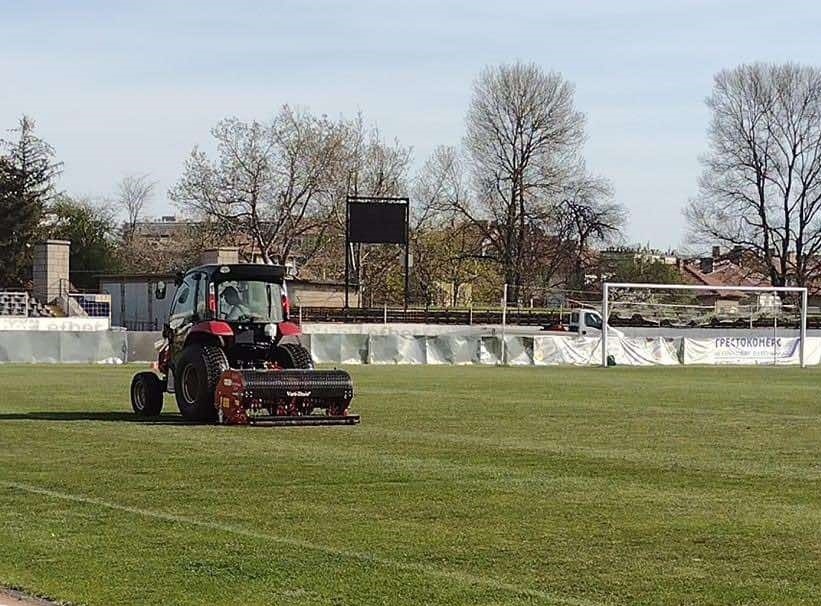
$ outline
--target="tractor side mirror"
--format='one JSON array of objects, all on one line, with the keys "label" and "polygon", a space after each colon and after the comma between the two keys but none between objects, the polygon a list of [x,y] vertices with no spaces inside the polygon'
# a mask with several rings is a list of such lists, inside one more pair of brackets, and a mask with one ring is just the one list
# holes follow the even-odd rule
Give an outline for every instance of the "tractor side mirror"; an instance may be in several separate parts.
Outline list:
[{"label": "tractor side mirror", "polygon": [[155,299],[160,300],[164,299],[166,296],[167,285],[163,280],[155,285]]}]

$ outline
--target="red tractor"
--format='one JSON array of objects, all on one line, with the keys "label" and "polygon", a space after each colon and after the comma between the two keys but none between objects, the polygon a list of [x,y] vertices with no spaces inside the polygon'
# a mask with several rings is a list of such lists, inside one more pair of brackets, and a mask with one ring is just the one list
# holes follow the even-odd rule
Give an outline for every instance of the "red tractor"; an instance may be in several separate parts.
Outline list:
[{"label": "red tractor", "polygon": [[[186,420],[234,424],[265,422],[278,425],[355,424],[360,418],[348,411],[353,394],[351,376],[343,370],[316,370],[310,354],[300,343],[301,328],[290,320],[284,267],[252,264],[201,265],[179,277],[168,320],[163,329],[164,341],[158,355],[157,372],[146,371],[135,374],[131,386],[132,408],[137,415],[149,417],[159,415],[162,409],[164,392],[174,393],[180,413]],[[156,290],[156,298],[165,297],[165,284],[161,283]]]}]

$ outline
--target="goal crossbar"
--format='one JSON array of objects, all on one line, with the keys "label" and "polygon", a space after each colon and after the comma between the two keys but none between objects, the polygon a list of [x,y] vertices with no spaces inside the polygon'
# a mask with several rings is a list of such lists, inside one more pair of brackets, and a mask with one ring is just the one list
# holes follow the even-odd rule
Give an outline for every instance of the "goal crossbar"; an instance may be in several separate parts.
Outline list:
[{"label": "goal crossbar", "polygon": [[742,292],[787,292],[798,293],[801,297],[799,354],[800,364],[802,368],[806,367],[805,356],[805,349],[807,333],[807,313],[808,291],[806,287],[789,286],[773,287],[760,286],[706,285],[672,284],[605,282],[602,291],[602,311],[603,327],[601,339],[602,348],[601,361],[602,367],[607,367],[608,350],[607,346],[609,327],[609,291],[615,289],[637,288],[647,290],[676,290]]}]

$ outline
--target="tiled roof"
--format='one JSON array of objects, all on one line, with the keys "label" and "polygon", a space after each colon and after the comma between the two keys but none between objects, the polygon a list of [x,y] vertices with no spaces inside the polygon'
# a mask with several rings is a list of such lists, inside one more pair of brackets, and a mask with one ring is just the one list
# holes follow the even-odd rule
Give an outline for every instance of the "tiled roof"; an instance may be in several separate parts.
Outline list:
[{"label": "tiled roof", "polygon": [[714,261],[712,272],[706,273],[701,271],[698,262],[682,264],[682,273],[686,282],[711,286],[745,286],[754,287],[771,285],[766,276],[757,272],[739,266],[727,260]]}]

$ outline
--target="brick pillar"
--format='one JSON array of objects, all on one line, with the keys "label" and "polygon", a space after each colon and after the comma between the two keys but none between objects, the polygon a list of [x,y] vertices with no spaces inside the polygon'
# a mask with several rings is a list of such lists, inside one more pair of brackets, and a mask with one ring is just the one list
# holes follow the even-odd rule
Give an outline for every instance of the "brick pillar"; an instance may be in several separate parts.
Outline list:
[{"label": "brick pillar", "polygon": [[70,242],[63,240],[47,240],[34,246],[33,275],[33,294],[42,304],[49,304],[61,294],[60,288],[67,290],[69,282],[69,260]]},{"label": "brick pillar", "polygon": [[239,264],[239,247],[219,247],[217,248],[207,249],[202,251],[200,258],[200,262],[205,265],[212,264]]}]

